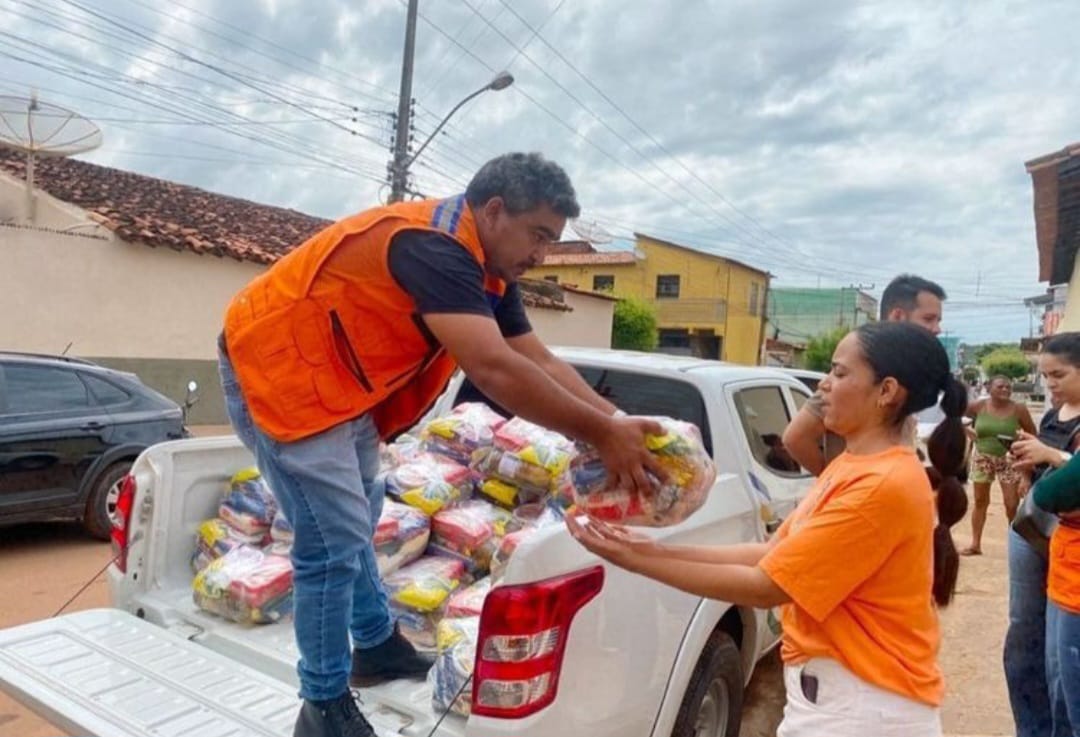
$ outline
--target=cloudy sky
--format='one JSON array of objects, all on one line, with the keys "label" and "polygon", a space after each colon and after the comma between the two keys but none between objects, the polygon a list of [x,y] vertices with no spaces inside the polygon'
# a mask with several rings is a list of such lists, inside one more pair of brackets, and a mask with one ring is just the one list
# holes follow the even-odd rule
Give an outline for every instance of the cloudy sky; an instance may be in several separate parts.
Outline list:
[{"label": "cloudy sky", "polygon": [[[421,0],[413,91],[416,100],[415,141],[425,140],[452,105],[506,68],[517,78],[510,89],[483,94],[463,108],[417,161],[411,186],[427,196],[459,192],[482,161],[508,150],[538,150],[565,165],[576,184],[590,231],[612,236],[616,248],[637,231],[730,256],[772,271],[777,286],[864,286],[878,293],[891,276],[909,270],[941,282],[950,294],[944,327],[968,341],[1013,340],[1029,332],[1030,316],[1021,299],[1044,291],[1037,278],[1030,180],[1022,163],[1080,139],[1080,63],[1077,50],[1080,4],[1074,0],[853,2],[842,0],[737,0],[670,3],[616,0]],[[406,0],[0,0],[0,95],[25,95],[35,87],[43,100],[76,110],[100,124],[106,143],[84,159],[332,218],[370,206],[386,196],[385,174],[399,83]]]}]

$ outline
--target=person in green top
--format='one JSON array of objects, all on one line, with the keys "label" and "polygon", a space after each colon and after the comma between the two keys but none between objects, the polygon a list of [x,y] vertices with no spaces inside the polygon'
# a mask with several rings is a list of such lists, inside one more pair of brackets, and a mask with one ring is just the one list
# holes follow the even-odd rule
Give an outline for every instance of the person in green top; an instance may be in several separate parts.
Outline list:
[{"label": "person in green top", "polygon": [[1013,467],[1008,452],[1007,440],[1003,442],[1002,438],[1016,438],[1018,428],[1035,435],[1037,431],[1030,413],[1025,405],[1012,399],[1012,383],[1006,376],[996,375],[990,380],[989,397],[978,400],[968,406],[967,414],[974,419],[974,426],[970,431],[975,444],[972,456],[970,477],[974,490],[974,508],[971,515],[972,539],[971,545],[961,551],[962,555],[981,555],[981,539],[990,502],[990,490],[992,482],[997,479],[1001,487],[1007,517],[1011,523],[1018,507],[1021,476]]}]

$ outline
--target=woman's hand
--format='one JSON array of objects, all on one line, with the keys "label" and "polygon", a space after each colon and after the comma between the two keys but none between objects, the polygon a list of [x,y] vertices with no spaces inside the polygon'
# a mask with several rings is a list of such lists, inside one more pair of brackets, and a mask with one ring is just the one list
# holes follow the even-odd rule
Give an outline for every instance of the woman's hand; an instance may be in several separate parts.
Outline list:
[{"label": "woman's hand", "polygon": [[632,533],[624,528],[610,526],[603,522],[589,518],[584,524],[571,514],[566,517],[565,521],[572,537],[590,551],[605,560],[624,568],[631,568],[633,560],[641,551],[657,549],[656,543],[640,533]]},{"label": "woman's hand", "polygon": [[1017,440],[1012,443],[1009,450],[1016,459],[1014,467],[1021,470],[1028,469],[1040,464],[1060,465],[1061,461],[1060,451],[1043,443],[1035,436],[1022,430],[1017,431]]}]

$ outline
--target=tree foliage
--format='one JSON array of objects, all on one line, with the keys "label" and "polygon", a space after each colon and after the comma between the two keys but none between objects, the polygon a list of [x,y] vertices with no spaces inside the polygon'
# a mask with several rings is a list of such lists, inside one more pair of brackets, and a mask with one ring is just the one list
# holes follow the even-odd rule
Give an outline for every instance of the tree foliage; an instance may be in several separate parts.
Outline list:
[{"label": "tree foliage", "polygon": [[1013,346],[997,348],[982,357],[980,364],[987,376],[993,376],[999,374],[1015,379],[1026,378],[1031,372],[1032,368],[1030,362],[1019,349]]},{"label": "tree foliage", "polygon": [[658,334],[656,313],[651,305],[635,298],[624,298],[615,304],[612,338],[612,347],[617,349],[653,351],[658,345]]},{"label": "tree foliage", "polygon": [[827,372],[831,369],[832,358],[837,345],[850,330],[845,327],[841,327],[814,337],[808,342],[803,361],[806,369]]}]

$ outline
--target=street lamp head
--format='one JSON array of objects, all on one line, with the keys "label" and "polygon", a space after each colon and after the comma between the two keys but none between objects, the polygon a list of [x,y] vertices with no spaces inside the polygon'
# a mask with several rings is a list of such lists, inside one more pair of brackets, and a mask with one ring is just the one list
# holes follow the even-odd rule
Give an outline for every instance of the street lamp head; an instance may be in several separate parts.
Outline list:
[{"label": "street lamp head", "polygon": [[495,91],[500,91],[512,85],[514,81],[514,77],[507,71],[503,71],[498,73],[488,85],[488,89]]}]

